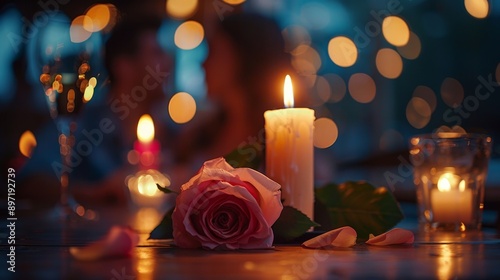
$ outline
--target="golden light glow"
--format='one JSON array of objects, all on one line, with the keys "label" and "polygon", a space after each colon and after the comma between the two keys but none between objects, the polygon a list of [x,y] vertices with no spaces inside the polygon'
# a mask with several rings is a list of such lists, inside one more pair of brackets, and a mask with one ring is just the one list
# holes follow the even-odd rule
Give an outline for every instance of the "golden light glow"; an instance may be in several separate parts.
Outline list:
[{"label": "golden light glow", "polygon": [[382,26],[382,31],[385,39],[391,44],[398,47],[406,45],[408,43],[410,36],[410,31],[408,26],[406,22],[401,18],[397,16],[389,16],[383,19]]},{"label": "golden light glow", "polygon": [[[79,91],[84,94],[85,90],[89,84],[89,81],[83,78],[79,78],[79,81],[77,82],[77,86],[79,82],[80,83],[79,86]],[[84,76],[83,74],[82,76]]]},{"label": "golden light glow", "polygon": [[110,23],[111,13],[108,5],[104,4],[96,4],[89,9],[86,13],[86,17],[84,17],[84,22],[83,26],[86,31],[93,32],[97,32],[102,30]]},{"label": "golden light glow", "polygon": [[155,130],[153,120],[149,114],[143,114],[139,120],[137,128],[137,136],[140,142],[145,143],[149,143],[154,140]]},{"label": "golden light glow", "polygon": [[52,88],[57,91],[59,92],[60,84],[58,81],[54,81],[52,84]]},{"label": "golden light glow", "polygon": [[232,5],[237,5],[242,3],[246,1],[247,0],[224,0],[222,1]]},{"label": "golden light glow", "polygon": [[417,97],[421,98],[427,102],[430,107],[432,113],[433,112],[434,112],[436,108],[437,104],[437,99],[435,94],[433,90],[429,87],[420,85],[416,87],[413,93],[413,97]]},{"label": "golden light glow", "polygon": [[406,108],[406,116],[409,123],[414,127],[419,129],[425,127],[429,122],[431,118],[432,111],[430,105],[423,99],[419,97],[412,97],[408,104]]},{"label": "golden light glow", "polygon": [[174,95],[171,99],[169,103],[168,108],[169,114],[173,121],[180,124],[189,122],[194,116],[196,112],[196,103],[193,97],[189,93],[183,92],[179,92]]},{"label": "golden light glow", "polygon": [[374,81],[369,75],[362,73],[356,73],[351,76],[349,80],[348,85],[349,92],[353,99],[360,103],[369,103],[375,98],[376,94],[376,86]]},{"label": "golden light glow", "polygon": [[411,59],[416,59],[420,55],[422,46],[421,47],[421,42],[419,37],[414,32],[410,32],[409,42],[405,45],[400,47],[397,47],[398,51],[404,58]]},{"label": "golden light glow", "polygon": [[442,174],[439,179],[437,185],[438,190],[441,192],[448,192],[452,190],[457,188],[457,186],[460,191],[465,191],[465,181],[463,180],[458,176],[452,173],[448,172]]},{"label": "golden light glow", "polygon": [[[169,187],[171,184],[169,177],[165,174],[153,169],[149,169],[147,170],[140,171],[134,175],[130,175],[125,179],[125,183],[128,187],[131,193],[133,201],[139,205],[151,204],[155,204],[162,201],[156,198],[162,198],[166,195],[159,191],[156,184],[158,184],[165,187]],[[148,198],[155,198],[152,200],[143,200],[144,197]]]},{"label": "golden light glow", "polygon": [[76,17],[72,22],[70,28],[70,36],[71,42],[75,43],[79,43],[83,42],[89,38],[93,32],[89,32],[88,29],[92,29],[93,24],[91,18],[85,15],[83,15]]},{"label": "golden light glow", "polygon": [[69,112],[73,112],[75,108],[75,101],[74,103],[75,97],[75,93],[74,89],[70,89],[67,94],[67,101],[68,99],[67,106],[67,111]]},{"label": "golden light glow", "polygon": [[328,118],[319,118],[314,121],[314,137],[313,141],[315,147],[320,148],[327,148],[333,145],[336,141],[338,137],[338,130],[337,126],[334,121]]},{"label": "golden light glow", "polygon": [[461,180],[458,186],[458,188],[460,192],[464,192],[466,188],[466,184],[465,180]]},{"label": "golden light glow", "polygon": [[468,13],[472,16],[479,19],[482,19],[487,17],[489,12],[489,4],[487,0],[464,0],[465,7]]},{"label": "golden light glow", "polygon": [[352,66],[356,62],[358,55],[358,51],[354,42],[350,39],[344,36],[339,36],[330,40],[328,46],[328,52],[329,56],[334,63],[341,67],[348,67]]},{"label": "golden light glow", "polygon": [[204,37],[204,30],[201,24],[195,21],[186,21],[179,26],[176,30],[174,35],[174,39],[175,45],[181,49],[190,50],[196,48],[202,41]]},{"label": "golden light glow", "polygon": [[[158,223],[162,220],[163,215],[162,211],[154,207],[145,207],[140,207],[132,219],[132,225],[134,229],[140,232],[145,231],[150,231],[155,228]],[[154,279],[152,274],[150,278],[145,277],[144,273],[150,271],[148,267],[153,268],[155,263],[151,258],[151,254],[155,254],[152,252],[142,260],[146,263],[141,266],[138,265],[137,269],[141,274],[141,279]],[[141,255],[137,254],[137,259],[140,263],[140,256]]]},{"label": "golden light glow", "polygon": [[441,96],[444,102],[449,106],[453,108],[457,108],[462,102],[464,98],[464,91],[463,87],[459,81],[453,78],[445,78],[441,86]]},{"label": "golden light glow", "polygon": [[140,175],[138,179],[138,192],[143,195],[148,196],[154,196],[160,192],[157,187],[156,184],[155,180],[152,175],[147,174],[145,175]]},{"label": "golden light glow", "polygon": [[94,87],[90,85],[88,85],[85,89],[83,97],[83,100],[85,103],[91,100],[94,94]]},{"label": "golden light glow", "polygon": [[286,75],[284,83],[284,106],[287,108],[293,108],[294,106],[294,100],[293,87],[291,79],[289,75]]},{"label": "golden light glow", "polygon": [[166,3],[166,8],[167,14],[174,18],[179,19],[184,19],[192,16],[196,12],[198,5],[198,0],[167,0]]},{"label": "golden light glow", "polygon": [[291,63],[296,72],[307,77],[311,76],[312,75],[316,75],[317,70],[313,63],[307,60],[299,58],[293,57]]},{"label": "golden light glow", "polygon": [[402,72],[403,68],[403,62],[400,56],[397,52],[392,49],[385,48],[378,51],[376,57],[376,66],[381,75],[385,77],[390,79],[394,79],[400,76]]},{"label": "golden light glow", "polygon": [[449,173],[445,173],[439,178],[437,186],[439,191],[442,192],[449,192],[451,189],[451,184],[449,180],[449,177],[452,175]]},{"label": "golden light glow", "polygon": [[307,45],[299,45],[291,52],[292,56],[292,63],[297,72],[302,73],[306,73],[312,75],[316,74],[320,67],[322,63],[321,58],[318,52],[313,48]]},{"label": "golden light glow", "polygon": [[19,145],[19,149],[22,155],[26,157],[31,158],[31,156],[33,152],[37,145],[37,142],[35,137],[33,133],[29,130],[27,130],[20,136]]},{"label": "golden light glow", "polygon": [[95,77],[91,77],[89,80],[88,85],[89,85],[95,88],[97,84],[97,79]]},{"label": "golden light glow", "polygon": [[437,275],[437,279],[441,280],[453,278],[457,270],[457,265],[456,256],[452,252],[451,246],[447,244],[443,244],[438,247],[438,256],[436,259]]}]

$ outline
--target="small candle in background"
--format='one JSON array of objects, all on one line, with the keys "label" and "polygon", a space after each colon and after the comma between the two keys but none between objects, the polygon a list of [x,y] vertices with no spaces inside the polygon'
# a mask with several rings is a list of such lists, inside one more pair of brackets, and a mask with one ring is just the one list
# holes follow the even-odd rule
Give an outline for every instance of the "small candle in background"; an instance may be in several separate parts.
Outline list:
[{"label": "small candle in background", "polygon": [[[157,169],[159,166],[160,157],[159,159],[161,149],[159,141],[154,138],[155,134],[155,130],[153,121],[150,115],[146,114],[140,117],[137,128],[137,134],[138,140],[134,144],[134,152],[138,157],[138,162],[142,169]],[[129,161],[131,161],[130,158],[130,153],[129,156]]]},{"label": "small candle in background", "polygon": [[284,100],[285,106],[290,108],[266,111],[264,115],[265,119],[266,145],[266,175],[280,184],[281,188],[283,203],[299,210],[313,220],[314,201],[313,152],[313,135],[314,111],[307,108],[293,108],[294,104],[293,91],[291,80],[287,74],[284,86]]},{"label": "small candle in background", "polygon": [[170,179],[167,175],[153,169],[146,170],[142,170],[133,175],[128,176],[125,180],[125,184],[128,186],[132,200],[136,206],[146,206],[163,207],[165,202],[171,198],[171,195],[168,195],[158,190],[157,185],[168,188],[171,184]]},{"label": "small candle in background", "polygon": [[430,134],[424,134],[411,137],[410,142],[409,158],[413,165],[413,175],[416,188],[416,195],[419,212],[419,228],[427,232],[442,231],[460,232],[481,230],[482,224],[482,216],[484,205],[484,199],[485,183],[488,171],[488,163],[491,155],[492,139],[489,135],[468,133],[451,129],[445,130],[441,128],[438,132]]},{"label": "small candle in background", "polygon": [[467,224],[472,221],[472,213],[473,215],[472,206],[473,202],[471,189],[466,188],[466,182],[459,176],[449,172],[445,172],[440,176],[437,184],[437,188],[431,190],[431,207],[434,221],[449,223],[461,222]]}]

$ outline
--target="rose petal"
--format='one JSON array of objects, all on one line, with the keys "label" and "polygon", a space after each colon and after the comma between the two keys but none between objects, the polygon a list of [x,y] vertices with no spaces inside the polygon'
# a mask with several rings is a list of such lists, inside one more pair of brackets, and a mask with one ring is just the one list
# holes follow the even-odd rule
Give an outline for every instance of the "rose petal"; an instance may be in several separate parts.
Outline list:
[{"label": "rose petal", "polygon": [[411,231],[403,229],[398,228],[394,228],[394,229],[374,237],[370,238],[366,243],[370,245],[384,246],[388,245],[407,244],[412,244],[414,241],[414,235]]},{"label": "rose petal", "polygon": [[128,228],[113,226],[104,238],[83,247],[70,247],[69,251],[74,258],[84,261],[91,261],[109,257],[115,257],[128,256],[132,250],[137,244],[139,240],[138,234]]},{"label": "rose petal", "polygon": [[281,186],[261,173],[249,168],[238,168],[233,171],[233,175],[234,174],[239,177],[240,180],[247,182],[254,186],[261,195],[260,206],[262,210],[264,216],[269,225],[273,225],[275,221],[279,218],[283,207],[281,201],[281,194],[280,190]]},{"label": "rose petal", "polygon": [[349,247],[355,245],[357,236],[356,232],[353,228],[349,226],[345,226],[325,233],[306,241],[302,245],[305,247],[314,249],[332,246],[337,247]]}]

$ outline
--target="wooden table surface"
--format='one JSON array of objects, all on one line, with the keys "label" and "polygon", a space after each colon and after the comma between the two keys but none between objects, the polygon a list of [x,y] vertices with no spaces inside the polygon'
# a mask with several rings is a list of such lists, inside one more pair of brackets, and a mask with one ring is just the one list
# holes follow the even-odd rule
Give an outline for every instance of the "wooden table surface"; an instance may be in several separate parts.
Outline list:
[{"label": "wooden table surface", "polygon": [[[9,272],[4,260],[0,279],[203,279],[413,279],[500,279],[500,235],[494,229],[485,229],[479,233],[460,235],[452,234],[428,235],[420,233],[415,229],[415,220],[410,216],[398,226],[414,230],[416,234],[416,241],[413,245],[380,247],[367,245],[362,243],[346,249],[315,250],[302,248],[297,244],[277,245],[270,250],[225,251],[187,250],[173,247],[170,240],[147,240],[148,234],[162,216],[155,209],[145,208],[140,210],[116,210],[105,213],[98,222],[79,222],[65,228],[61,224],[39,213],[20,216],[16,222],[16,273]],[[140,232],[141,241],[129,258],[115,258],[89,262],[75,260],[69,253],[69,246],[80,246],[96,240],[103,236],[112,224],[128,225]],[[6,241],[6,218],[2,218],[1,259],[5,260],[10,248]]]}]

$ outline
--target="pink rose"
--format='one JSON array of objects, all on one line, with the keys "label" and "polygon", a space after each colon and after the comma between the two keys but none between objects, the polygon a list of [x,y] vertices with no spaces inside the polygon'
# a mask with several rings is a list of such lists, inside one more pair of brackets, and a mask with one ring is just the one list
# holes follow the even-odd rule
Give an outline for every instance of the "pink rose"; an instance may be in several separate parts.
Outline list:
[{"label": "pink rose", "polygon": [[181,187],[181,191],[176,201],[176,207],[172,215],[174,244],[183,248],[197,248],[202,247],[212,249],[216,248],[229,249],[249,249],[268,248],[272,246],[274,236],[271,227],[280,215],[283,207],[281,201],[280,185],[258,172],[248,168],[232,168],[222,157],[205,162],[199,173]]}]

